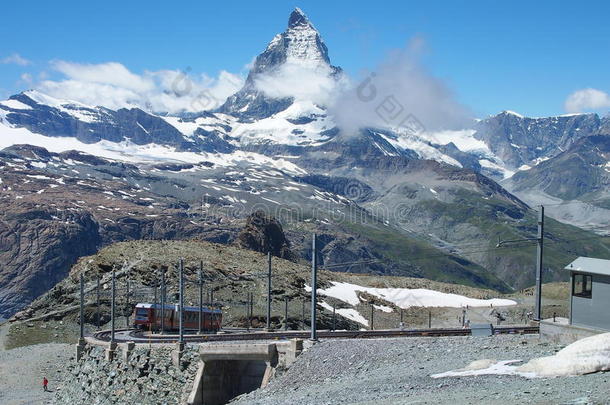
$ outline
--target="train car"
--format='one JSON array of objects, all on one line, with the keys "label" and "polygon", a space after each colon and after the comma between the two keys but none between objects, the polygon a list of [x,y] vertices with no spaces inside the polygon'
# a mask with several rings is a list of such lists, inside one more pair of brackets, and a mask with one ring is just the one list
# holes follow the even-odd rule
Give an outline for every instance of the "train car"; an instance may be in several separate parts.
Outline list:
[{"label": "train car", "polygon": [[[167,305],[163,308],[160,304],[142,303],[138,303],[134,309],[133,317],[135,328],[147,330],[161,330],[161,317],[164,317],[164,329],[168,331],[179,329],[179,313],[177,305]],[[222,310],[214,308],[208,308],[204,307],[202,310],[202,330],[207,331],[216,331],[220,330],[222,323]],[[199,307],[184,307],[183,321],[185,330],[199,330]]]}]

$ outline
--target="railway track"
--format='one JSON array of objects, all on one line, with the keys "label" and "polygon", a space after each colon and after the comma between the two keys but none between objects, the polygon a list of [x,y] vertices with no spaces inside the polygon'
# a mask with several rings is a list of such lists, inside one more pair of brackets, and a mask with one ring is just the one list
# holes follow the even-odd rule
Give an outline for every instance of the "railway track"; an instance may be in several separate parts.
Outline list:
[{"label": "railway track", "polygon": [[[471,336],[471,329],[433,329],[399,330],[335,331],[322,330],[317,333],[318,338],[368,338],[401,337],[430,337],[453,336]],[[194,335],[184,335],[184,340],[191,343],[210,342],[233,341],[274,340],[282,340],[296,338],[306,339],[310,337],[310,331],[275,331],[273,332],[249,332],[218,334]],[[116,329],[115,334],[115,341],[119,343],[131,341],[138,343],[172,343],[178,341],[178,335],[149,335],[142,331],[127,329]],[[508,326],[493,328],[494,334],[538,334],[540,329],[536,326]],[[110,342],[111,331],[107,330],[94,333],[93,337],[98,341]]]}]

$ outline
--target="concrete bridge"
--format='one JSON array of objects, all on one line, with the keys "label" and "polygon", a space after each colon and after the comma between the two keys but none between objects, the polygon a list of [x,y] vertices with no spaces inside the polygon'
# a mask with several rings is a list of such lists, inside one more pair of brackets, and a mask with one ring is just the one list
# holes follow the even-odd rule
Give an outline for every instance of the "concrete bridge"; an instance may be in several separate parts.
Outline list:
[{"label": "concrete bridge", "polygon": [[277,367],[288,368],[303,350],[303,340],[294,339],[288,342],[274,343],[218,345],[200,346],[200,362],[198,371],[193,384],[193,388],[188,399],[188,405],[221,405],[226,403],[237,396],[266,386],[273,375]]},{"label": "concrete bridge", "polygon": [[[223,405],[237,396],[266,386],[275,373],[277,368],[287,369],[294,363],[299,355],[314,343],[300,339],[291,339],[271,342],[211,343],[189,344],[191,351],[198,346],[198,366],[194,378],[189,378],[189,386],[185,386],[183,392],[189,393],[187,400],[182,403],[186,405]],[[113,343],[101,341],[92,337],[87,337],[77,344],[77,362],[87,356],[88,347],[96,346],[104,348],[106,362],[127,363],[139,347],[146,347],[146,345],[133,342]],[[152,343],[150,349],[174,347],[171,353],[171,363],[179,370],[184,370],[182,359],[185,352],[185,344],[173,343]]]}]

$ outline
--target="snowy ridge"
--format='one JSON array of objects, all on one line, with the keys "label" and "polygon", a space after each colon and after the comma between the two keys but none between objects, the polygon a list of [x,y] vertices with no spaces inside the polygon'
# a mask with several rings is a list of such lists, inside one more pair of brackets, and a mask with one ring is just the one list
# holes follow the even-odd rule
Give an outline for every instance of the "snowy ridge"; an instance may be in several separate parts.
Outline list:
[{"label": "snowy ridge", "polygon": [[[503,110],[499,115],[511,115],[521,119],[537,120],[541,119],[556,118],[568,118],[580,116],[591,115],[595,115],[595,113],[570,113],[553,115],[544,117],[540,116],[525,116],[521,114],[514,111],[508,110]],[[494,118],[494,115],[489,116]]]},{"label": "snowy ridge", "polygon": [[[317,146],[329,140],[329,131],[335,128],[335,124],[324,108],[309,100],[299,99],[290,104],[287,108],[266,118],[241,123],[235,116],[221,113],[207,114],[191,119],[174,116],[147,115],[162,119],[182,134],[186,142],[207,142],[207,133],[212,132],[221,136],[236,148],[255,144],[272,144],[292,146]],[[548,159],[548,156],[540,156],[518,167],[511,168],[495,153],[491,150],[489,145],[477,136],[477,131],[473,129],[452,131],[413,133],[403,128],[387,127],[374,132],[399,151],[414,152],[422,159],[428,159],[459,167],[465,167],[457,158],[440,149],[444,147],[454,146],[457,150],[475,157],[485,175],[501,179],[508,179],[517,171],[527,170]],[[0,100],[0,123],[5,127],[14,127],[7,118],[8,114],[19,113],[25,114],[41,105],[55,109],[83,123],[107,123],[120,126],[112,116],[113,111],[99,107],[94,107],[75,102],[53,98],[35,90],[22,93],[37,104],[28,105],[16,99]],[[74,144],[70,141],[47,141],[38,136],[34,137],[22,132],[25,137],[8,144],[35,142],[34,145],[46,147],[49,143],[70,144],[70,148],[95,153],[95,149]],[[101,155],[115,159],[134,158],[136,151],[129,144],[125,154]],[[116,145],[105,143],[103,149],[116,151],[126,145],[118,141]],[[378,143],[377,148],[386,156],[392,156],[398,154],[393,150],[388,150]],[[141,158],[136,158],[137,161],[150,161],[152,155],[146,154]],[[149,130],[138,122],[139,126],[143,132],[150,135]],[[512,148],[518,150],[522,147],[511,142]],[[321,53],[313,58],[320,62]],[[2,144],[7,144],[7,139],[3,139]],[[50,150],[58,150],[52,145]],[[197,135],[198,129],[204,132]],[[141,152],[147,148],[138,148]],[[151,144],[152,149],[157,147]]]},{"label": "snowy ridge", "polygon": [[[29,90],[23,93],[23,94],[38,104],[54,108],[75,118],[80,121],[88,123],[111,119],[110,115],[106,112],[105,112],[103,107],[92,107],[78,102],[67,100],[61,100],[50,96],[35,90]],[[30,110],[33,107],[28,106]],[[10,101],[17,101],[15,100],[7,100]]]},{"label": "snowy ridge", "polygon": [[104,140],[96,143],[86,144],[72,137],[49,137],[34,133],[24,128],[13,128],[0,123],[0,149],[19,144],[26,144],[43,147],[51,152],[59,153],[69,150],[74,150],[109,159],[134,163],[150,164],[164,162],[198,163],[204,161],[211,162],[218,166],[236,166],[243,162],[277,169],[296,175],[306,174],[306,171],[300,168],[295,164],[284,159],[271,158],[254,152],[236,151],[227,154],[217,153],[191,152],[178,151],[173,147],[156,144],[137,145],[130,141],[112,142]]}]

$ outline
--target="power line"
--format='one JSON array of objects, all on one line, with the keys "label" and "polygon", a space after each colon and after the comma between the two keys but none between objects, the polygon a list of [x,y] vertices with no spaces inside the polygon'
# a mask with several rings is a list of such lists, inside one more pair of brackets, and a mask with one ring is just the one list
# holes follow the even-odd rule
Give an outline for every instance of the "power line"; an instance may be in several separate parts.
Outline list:
[{"label": "power line", "polygon": [[591,200],[587,201],[575,200],[566,201],[558,203],[548,203],[543,204],[545,207],[550,206],[559,206],[575,204],[587,204],[591,205],[591,203],[604,201],[608,201],[610,199],[606,198],[598,198],[600,199]]}]

